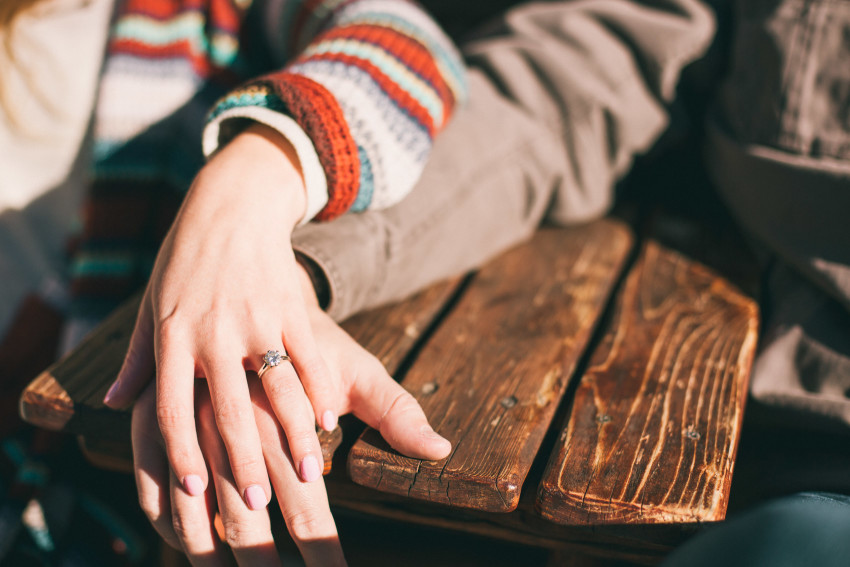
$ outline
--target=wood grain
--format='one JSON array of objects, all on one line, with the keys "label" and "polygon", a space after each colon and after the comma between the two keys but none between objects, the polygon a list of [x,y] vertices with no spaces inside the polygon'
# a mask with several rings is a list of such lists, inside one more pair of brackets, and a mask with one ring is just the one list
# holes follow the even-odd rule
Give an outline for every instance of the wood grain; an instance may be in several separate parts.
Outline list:
[{"label": "wood grain", "polygon": [[[82,442],[86,455],[94,462],[113,469],[126,469],[130,464],[130,412],[111,410],[102,404],[103,396],[118,372],[129,344],[140,299],[138,295],[122,305],[85,340],[67,356],[46,370],[30,383],[21,396],[20,412],[25,421],[47,429],[62,430],[79,434],[86,438]],[[409,301],[376,309],[351,319],[343,326],[357,341],[383,361],[390,374],[397,370],[408,353],[450,300],[458,287],[460,278],[433,285]],[[341,431],[319,432],[327,471],[334,451],[341,442]]]},{"label": "wood grain", "polygon": [[353,481],[388,492],[460,507],[508,513],[517,507],[523,482],[571,376],[600,315],[631,248],[631,232],[619,222],[606,220],[576,229],[541,229],[531,241],[499,257],[480,271],[418,357],[402,383],[419,400],[433,427],[453,443],[452,453],[440,463],[407,458],[393,451],[374,430],[366,430],[349,454],[348,469]]},{"label": "wood grain", "polygon": [[43,372],[23,391],[20,402],[20,411],[22,418],[30,423],[47,429],[67,431],[82,434],[93,432],[109,440],[129,439],[130,411],[113,411],[103,405],[102,399],[119,371],[129,344],[141,298],[140,293],[123,304],[114,312],[70,353]]},{"label": "wood grain", "polygon": [[[544,519],[535,511],[535,490],[523,491],[516,510],[509,513],[494,513],[465,508],[461,509],[387,493],[381,493],[354,483],[346,476],[341,462],[336,462],[332,473],[324,479],[334,513],[338,517],[348,511],[358,515],[377,516],[401,522],[463,532],[527,545],[628,561],[632,564],[658,564],[671,550],[696,533],[703,526],[699,524],[572,526],[559,525]],[[527,482],[536,484],[530,476]],[[344,455],[340,453],[337,457],[341,461]]]},{"label": "wood grain", "polygon": [[362,346],[380,360],[390,375],[396,375],[408,355],[431,326],[439,321],[443,311],[458,291],[463,278],[454,278],[430,287],[411,298],[402,302],[378,308],[353,316],[342,323],[342,327]]},{"label": "wood grain", "polygon": [[570,415],[539,487],[538,506],[545,519],[564,524],[691,522],[718,520],[724,518],[746,397],[748,379],[756,345],[758,321],[757,306],[717,274],[649,240],[615,302],[615,310],[604,337],[578,387]]}]

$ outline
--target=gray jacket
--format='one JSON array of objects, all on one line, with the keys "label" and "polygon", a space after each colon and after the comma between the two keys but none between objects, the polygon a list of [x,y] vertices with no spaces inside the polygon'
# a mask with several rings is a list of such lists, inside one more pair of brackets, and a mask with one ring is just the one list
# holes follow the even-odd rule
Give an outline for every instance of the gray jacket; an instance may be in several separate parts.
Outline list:
[{"label": "gray jacket", "polygon": [[[493,19],[464,44],[471,84],[471,100],[439,139],[421,181],[405,201],[387,210],[347,216],[330,223],[305,226],[294,235],[295,247],[322,270],[330,289],[329,311],[337,320],[372,306],[403,298],[433,282],[469,270],[529,236],[544,219],[561,224],[579,223],[605,214],[613,204],[615,184],[627,174],[636,155],[647,151],[667,128],[683,69],[703,56],[716,35],[715,9],[697,0],[577,0],[521,4]],[[831,0],[754,0],[736,5],[731,41],[712,49],[729,71],[704,119],[706,168],[735,216],[765,249],[768,287],[765,329],[752,383],[753,396],[780,411],[806,417],[812,425],[850,431],[850,229],[845,218],[850,212],[850,63],[850,3]],[[481,6],[482,13],[465,7],[461,31],[486,18],[498,2]]]}]

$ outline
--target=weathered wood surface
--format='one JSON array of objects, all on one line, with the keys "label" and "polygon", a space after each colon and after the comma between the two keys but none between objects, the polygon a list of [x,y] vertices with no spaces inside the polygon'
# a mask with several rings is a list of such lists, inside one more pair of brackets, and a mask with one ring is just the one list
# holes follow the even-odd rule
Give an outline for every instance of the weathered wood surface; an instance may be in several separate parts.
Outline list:
[{"label": "weathered wood surface", "polygon": [[454,278],[430,287],[408,300],[368,311],[351,317],[342,323],[342,327],[362,346],[380,360],[389,374],[394,375],[398,372],[406,358],[432,326],[440,321],[441,316],[459,289],[463,278]]},{"label": "weathered wood surface", "polygon": [[[661,562],[671,550],[693,535],[698,528],[698,524],[646,525],[567,526],[556,524],[542,518],[535,510],[535,491],[531,489],[522,492],[517,509],[509,513],[494,513],[476,510],[455,508],[387,493],[377,493],[373,490],[353,483],[344,473],[342,462],[345,453],[339,451],[332,473],[324,479],[335,517],[350,511],[358,515],[376,516],[396,521],[467,533],[549,549],[628,561],[632,564],[654,565]],[[537,485],[541,471],[532,472],[528,480],[530,488]]]},{"label": "weathered wood surface", "polygon": [[632,247],[631,232],[619,222],[607,220],[574,229],[541,229],[529,243],[513,249],[486,266],[477,274],[403,379],[403,385],[419,400],[434,429],[453,443],[452,453],[443,461],[431,462],[405,457],[390,449],[375,430],[367,430],[350,451],[347,470],[355,482],[384,491],[450,505],[504,513],[516,509],[522,486],[550,422]]},{"label": "weathered wood surface", "polygon": [[64,430],[75,433],[97,432],[110,439],[129,439],[130,411],[115,412],[102,405],[103,397],[119,371],[129,344],[142,295],[137,295],[123,304],[113,313],[72,352],[40,374],[23,392],[20,401],[20,412],[23,419],[34,425],[53,430]]},{"label": "weathered wood surface", "polygon": [[[110,410],[102,404],[103,396],[120,369],[134,325],[140,297],[135,297],[120,307],[71,353],[38,376],[23,392],[20,403],[21,416],[28,422],[47,429],[62,430],[87,436],[83,449],[93,462],[115,469],[126,468],[127,464],[120,462],[130,456],[130,412]],[[398,369],[405,357],[451,299],[460,283],[460,278],[434,285],[406,302],[377,309],[348,320],[343,326],[358,342],[380,359],[392,374]],[[340,443],[341,431],[319,431],[327,471],[334,451]]]},{"label": "weathered wood surface", "polygon": [[573,407],[539,487],[538,506],[543,517],[562,524],[651,523],[712,521],[724,518],[746,396],[748,379],[756,344],[758,320],[756,304],[708,269],[649,240],[615,302],[615,312],[604,337],[576,391]]}]

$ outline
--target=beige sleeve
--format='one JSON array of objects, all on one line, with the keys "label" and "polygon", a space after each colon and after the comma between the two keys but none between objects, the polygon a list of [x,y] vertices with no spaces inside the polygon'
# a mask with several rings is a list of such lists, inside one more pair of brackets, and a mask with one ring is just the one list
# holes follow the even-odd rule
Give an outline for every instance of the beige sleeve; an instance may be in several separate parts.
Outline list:
[{"label": "beige sleeve", "polygon": [[437,280],[469,270],[529,236],[544,217],[561,224],[581,222],[603,215],[612,204],[614,183],[629,169],[634,155],[648,149],[667,125],[666,103],[672,100],[681,69],[704,53],[715,31],[711,11],[695,0],[672,0],[641,3],[621,0],[588,0],[526,4],[512,10],[463,49],[470,67],[470,100],[437,142],[421,180],[406,199],[390,209],[347,216],[330,223],[301,227],[294,236],[294,246],[323,269],[331,290],[329,311],[337,320],[371,306],[402,298]]}]

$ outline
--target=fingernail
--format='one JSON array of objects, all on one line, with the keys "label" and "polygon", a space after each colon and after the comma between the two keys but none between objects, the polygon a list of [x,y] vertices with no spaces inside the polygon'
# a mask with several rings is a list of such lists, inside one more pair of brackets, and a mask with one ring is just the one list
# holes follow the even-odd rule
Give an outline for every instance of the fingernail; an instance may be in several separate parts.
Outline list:
[{"label": "fingernail", "polygon": [[114,395],[118,389],[119,382],[116,380],[109,389],[106,394],[103,400],[103,404],[108,404],[112,399]]},{"label": "fingernail", "polygon": [[202,479],[197,475],[186,475],[183,480],[183,485],[186,491],[192,496],[198,496],[204,492],[203,483]]},{"label": "fingernail", "polygon": [[421,428],[421,435],[428,440],[438,442],[442,445],[444,450],[450,450],[451,446],[451,442],[446,439],[435,432],[431,427],[426,425]]},{"label": "fingernail", "polygon": [[320,478],[321,474],[318,462],[315,456],[311,455],[307,455],[301,462],[300,467],[300,474],[303,481],[308,482],[312,482]]},{"label": "fingernail", "polygon": [[266,507],[267,503],[265,492],[260,485],[252,485],[247,488],[245,492],[245,499],[248,505],[251,510],[260,510]]},{"label": "fingernail", "polygon": [[330,432],[336,427],[337,423],[337,418],[335,414],[330,410],[328,410],[323,413],[322,418],[321,425],[324,430]]}]

